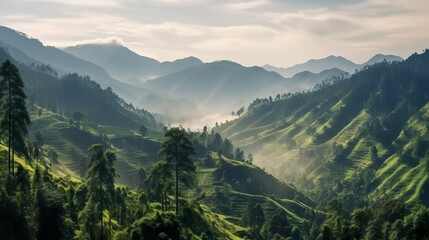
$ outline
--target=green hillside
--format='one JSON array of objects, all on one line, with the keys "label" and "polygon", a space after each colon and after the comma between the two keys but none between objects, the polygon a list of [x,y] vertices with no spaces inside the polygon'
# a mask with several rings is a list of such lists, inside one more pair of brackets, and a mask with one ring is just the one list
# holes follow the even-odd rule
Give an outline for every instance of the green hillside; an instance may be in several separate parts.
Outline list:
[{"label": "green hillside", "polygon": [[98,124],[126,128],[132,128],[137,129],[142,124],[157,129],[159,125],[151,114],[143,109],[137,109],[131,104],[127,103],[113,92],[111,88],[102,89],[99,84],[93,81],[88,77],[82,77],[76,74],[69,74],[62,76],[58,76],[57,72],[48,65],[26,65],[16,61],[10,56],[6,49],[0,48],[0,62],[10,59],[18,68],[24,82],[26,92],[28,99],[31,104],[36,104],[52,111],[71,117],[73,113],[77,112],[82,113],[84,119]]},{"label": "green hillside", "polygon": [[[157,140],[151,140],[146,138],[142,138],[140,134],[135,131],[128,129],[87,123],[87,122],[70,123],[70,119],[44,109],[39,108],[34,108],[32,116],[32,123],[30,127],[30,136],[34,137],[36,131],[40,132],[44,142],[46,151],[51,150],[55,151],[58,155],[58,162],[72,172],[78,175],[82,172],[82,169],[86,163],[82,162],[82,158],[86,157],[88,149],[91,145],[101,143],[106,147],[114,150],[119,158],[114,165],[120,176],[117,181],[122,184],[133,186],[135,175],[139,168],[150,169],[153,164],[160,159],[157,155],[160,144]],[[151,130],[148,137],[153,136],[161,135],[155,131]],[[40,117],[38,114],[40,109],[41,109]]]},{"label": "green hillside", "polygon": [[325,192],[340,183],[348,186],[360,184],[367,189],[361,193],[363,198],[368,194],[374,199],[387,194],[410,202],[420,202],[428,205],[428,140],[429,134],[427,124],[429,85],[429,50],[424,53],[411,55],[405,62],[389,63],[385,62],[369,66],[347,79],[330,84],[318,85],[313,92],[298,94],[293,94],[288,98],[276,101],[254,101],[249,107],[247,112],[241,118],[221,125],[219,129],[223,136],[230,138],[236,145],[255,156],[255,162],[280,178],[293,183],[318,200],[329,198]]},{"label": "green hillside", "polygon": [[239,224],[244,211],[249,203],[258,203],[263,207],[266,218],[267,219],[281,210],[287,212],[293,222],[299,224],[303,223],[306,211],[311,211],[315,204],[303,194],[293,187],[278,180],[258,167],[250,164],[225,158],[219,159],[217,155],[213,153],[211,156],[213,163],[201,163],[198,169],[198,191],[204,194],[202,202],[225,215],[231,216],[231,220]]}]

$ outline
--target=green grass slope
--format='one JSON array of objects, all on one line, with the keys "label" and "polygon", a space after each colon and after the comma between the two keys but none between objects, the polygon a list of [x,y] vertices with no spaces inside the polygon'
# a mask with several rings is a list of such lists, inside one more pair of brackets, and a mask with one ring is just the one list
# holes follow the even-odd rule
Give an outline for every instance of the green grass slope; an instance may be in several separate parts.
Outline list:
[{"label": "green grass slope", "polygon": [[380,63],[366,68],[347,79],[321,87],[309,93],[295,94],[288,98],[277,101],[251,105],[243,116],[220,126],[219,131],[247,152],[252,152],[256,163],[280,178],[293,183],[309,192],[313,191],[316,186],[331,185],[338,181],[349,181],[362,177],[368,172],[372,173],[369,191],[374,199],[387,193],[407,201],[416,201],[428,204],[428,141],[427,118],[429,94],[429,50],[422,54],[414,54],[405,61],[398,63]]},{"label": "green grass slope", "polygon": [[[148,171],[154,163],[160,159],[157,155],[160,144],[157,140],[150,140],[142,137],[136,132],[130,129],[84,123],[70,125],[69,120],[61,115],[42,109],[42,115],[37,115],[38,108],[34,107],[31,112],[32,123],[30,126],[30,137],[34,138],[34,134],[38,131],[40,132],[44,141],[44,155],[47,156],[49,150],[55,151],[58,155],[58,161],[60,165],[66,168],[77,176],[80,174],[84,163],[80,162],[82,158],[87,156],[88,150],[91,145],[101,143],[107,148],[114,150],[117,155],[117,160],[115,163],[115,167],[119,176],[117,180],[118,183],[125,184],[132,186],[136,172],[142,167]],[[150,134],[155,136],[160,134],[150,130]]]},{"label": "green grass slope", "polygon": [[259,203],[263,208],[266,219],[270,219],[272,215],[282,210],[287,213],[292,221],[298,224],[303,222],[306,210],[311,210],[315,204],[303,194],[293,187],[280,181],[256,166],[234,160],[223,158],[219,160],[216,154],[211,154],[214,162],[209,165],[203,163],[198,168],[198,192],[202,193],[205,197],[200,201],[222,214],[228,216],[228,220],[236,224],[241,224],[241,217],[246,208],[249,203]]}]

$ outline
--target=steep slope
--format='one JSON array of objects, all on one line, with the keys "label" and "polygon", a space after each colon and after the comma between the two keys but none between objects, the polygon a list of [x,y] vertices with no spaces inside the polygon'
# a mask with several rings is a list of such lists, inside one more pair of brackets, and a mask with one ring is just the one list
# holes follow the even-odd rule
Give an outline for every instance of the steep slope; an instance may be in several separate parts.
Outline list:
[{"label": "steep slope", "polygon": [[10,59],[18,68],[25,84],[26,93],[31,103],[35,103],[56,112],[61,112],[69,117],[75,112],[82,112],[86,120],[90,120],[99,124],[104,124],[114,126],[137,128],[143,123],[149,127],[157,128],[158,124],[152,115],[148,111],[136,109],[119,97],[109,88],[104,90],[96,83],[88,77],[83,78],[75,74],[69,74],[59,78],[55,70],[45,65],[33,65],[29,66],[16,62],[4,49],[0,48],[0,62]]},{"label": "steep slope", "polygon": [[[48,64],[61,74],[66,73],[77,73],[90,76],[104,88],[109,87],[113,88],[119,95],[128,101],[133,100],[140,95],[144,91],[134,86],[132,87],[113,78],[102,68],[94,64],[71,55],[53,47],[45,46],[39,41],[36,39],[32,39],[23,33],[20,33],[12,29],[0,26],[0,46],[7,48],[14,48],[19,50],[21,54],[14,55],[19,52],[15,50],[9,52],[13,55],[12,56],[27,64],[33,63],[37,65],[41,62],[45,64]],[[27,56],[23,57],[22,53],[23,53]]]},{"label": "steep slope", "polygon": [[[28,96],[32,122],[29,136],[33,139],[37,130],[41,133],[45,144],[45,148],[54,151],[58,154],[58,160],[70,173],[79,174],[83,166],[81,161],[83,156],[87,155],[88,148],[93,144],[102,143],[107,147],[113,148],[118,156],[116,167],[121,176],[118,181],[124,184],[133,185],[134,176],[140,167],[148,167],[158,160],[157,152],[159,148],[159,142],[142,138],[138,132],[139,127],[143,124],[149,128],[149,136],[160,135],[156,131],[160,126],[151,114],[144,110],[137,109],[120,98],[110,89],[102,90],[99,85],[88,78],[82,78],[75,74],[67,75],[61,78],[57,77],[54,70],[45,65],[39,66],[28,66],[16,62],[4,49],[0,48],[0,62],[10,59],[18,68],[24,83],[25,91]],[[79,118],[75,117],[76,113],[82,113]],[[43,155],[49,155],[47,150]]]},{"label": "steep slope", "polygon": [[[113,149],[117,155],[117,160],[115,163],[115,169],[119,175],[117,179],[117,183],[133,186],[135,175],[140,168],[150,169],[154,162],[159,161],[157,154],[160,146],[159,142],[143,138],[135,131],[131,129],[101,125],[89,124],[85,122],[77,123],[71,123],[70,119],[44,109],[39,113],[39,108],[31,108],[31,115],[32,123],[29,130],[32,139],[36,132],[40,132],[44,143],[44,149],[55,151],[58,155],[59,166],[65,167],[70,173],[77,177],[82,174],[86,164],[83,160],[88,154],[88,150],[91,145],[102,143],[107,148]],[[151,130],[149,136],[155,133]],[[50,155],[45,150],[44,155]]]},{"label": "steep slope", "polygon": [[316,205],[303,194],[293,187],[278,180],[261,169],[256,166],[241,162],[225,158],[219,159],[217,155],[213,153],[211,156],[213,163],[202,163],[198,168],[198,191],[203,192],[204,196],[201,202],[225,215],[230,216],[230,221],[240,224],[242,215],[249,203],[259,203],[263,208],[266,219],[270,219],[272,215],[282,210],[286,212],[294,223],[299,224],[303,223],[305,213],[310,210]]},{"label": "steep slope", "polygon": [[277,72],[285,77],[290,77],[300,72],[309,71],[309,72],[318,73],[330,69],[337,68],[343,71],[345,71],[351,74],[360,69],[368,65],[381,62],[385,60],[388,62],[400,61],[404,60],[402,58],[397,56],[391,55],[387,55],[377,54],[366,62],[362,64],[357,64],[351,61],[340,56],[329,56],[325,58],[319,59],[312,59],[306,62],[301,64],[297,64],[291,67],[284,68],[280,67],[275,67],[270,65],[266,65],[262,66],[267,70]]},{"label": "steep slope", "polygon": [[64,49],[64,51],[75,56],[96,64],[104,68],[111,75],[116,78],[135,86],[137,86],[147,80],[166,75],[171,73],[178,72],[187,68],[202,64],[202,61],[196,58],[192,57],[176,60],[172,62],[160,62],[154,59],[140,55],[123,46],[116,44],[88,44],[86,45],[80,45]]},{"label": "steep slope", "polygon": [[323,189],[331,188],[336,181],[369,181],[368,190],[374,198],[386,193],[411,201],[427,202],[428,183],[426,149],[427,139],[429,132],[425,125],[429,92],[429,50],[420,55],[414,54],[405,61],[390,64],[386,62],[367,67],[347,79],[322,87],[315,91],[304,94],[296,94],[283,100],[252,105],[246,114],[237,120],[224,124],[220,128],[223,135],[248,152],[253,152],[257,164],[266,167],[269,171],[310,191],[321,191],[318,196],[323,195]]}]

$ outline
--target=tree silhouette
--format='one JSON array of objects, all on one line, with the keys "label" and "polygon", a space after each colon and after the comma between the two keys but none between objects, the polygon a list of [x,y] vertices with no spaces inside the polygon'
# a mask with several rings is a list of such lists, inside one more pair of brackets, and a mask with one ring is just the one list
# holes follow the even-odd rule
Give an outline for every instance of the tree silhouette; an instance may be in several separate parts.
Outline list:
[{"label": "tree silhouette", "polygon": [[[116,159],[116,155],[109,150],[104,153],[103,146],[100,144],[90,146],[89,151],[89,163],[86,178],[88,189],[88,194],[89,198],[85,207],[83,217],[84,222],[83,226],[85,231],[88,232],[94,233],[93,229],[96,220],[100,222],[100,239],[104,239],[103,218],[103,211],[108,208],[114,196],[114,183],[115,171],[113,167],[113,163]],[[97,215],[99,216],[97,220]]]},{"label": "tree silhouette", "polygon": [[148,188],[149,196],[153,199],[160,200],[162,210],[164,211],[168,210],[168,196],[167,198],[168,193],[172,193],[172,172],[171,167],[169,163],[165,161],[162,161],[157,164],[154,167],[145,182],[145,184]]},{"label": "tree silhouette", "polygon": [[142,137],[145,137],[148,131],[148,129],[143,125],[141,125],[139,129],[140,133]]},{"label": "tree silhouette", "polygon": [[178,128],[171,128],[164,134],[168,139],[162,143],[161,148],[159,154],[164,156],[165,160],[175,172],[176,213],[177,216],[179,208],[179,181],[186,186],[190,187],[190,186],[194,185],[195,181],[196,168],[193,161],[188,157],[194,153],[194,149],[191,142],[187,136],[185,130]]},{"label": "tree silhouette", "polygon": [[0,83],[0,89],[1,103],[0,107],[1,111],[0,122],[1,134],[3,135],[7,132],[8,137],[7,141],[8,151],[8,170],[9,176],[14,175],[14,158],[15,152],[23,155],[28,159],[28,150],[24,140],[27,135],[27,125],[30,124],[30,118],[26,108],[26,101],[25,103],[26,96],[23,90],[24,85],[17,68],[8,59],[0,66],[0,75],[3,79]]}]

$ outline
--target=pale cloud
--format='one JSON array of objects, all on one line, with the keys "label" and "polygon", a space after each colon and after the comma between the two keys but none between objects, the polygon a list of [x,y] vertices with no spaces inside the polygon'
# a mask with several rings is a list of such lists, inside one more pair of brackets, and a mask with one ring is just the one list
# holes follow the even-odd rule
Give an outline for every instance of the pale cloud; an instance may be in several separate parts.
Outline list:
[{"label": "pale cloud", "polygon": [[128,2],[127,0],[29,0],[21,1],[23,0],[18,0],[16,1],[26,2],[30,2],[42,4],[53,4],[53,3],[66,6],[90,7],[104,7],[102,8],[111,7],[117,7]]},{"label": "pale cloud", "polygon": [[227,9],[238,10],[245,10],[249,9],[256,8],[269,5],[271,2],[272,1],[264,0],[256,0],[252,1],[246,1],[231,3],[225,4],[225,6]]},{"label": "pale cloud", "polygon": [[98,38],[85,40],[79,41],[76,42],[76,45],[93,44],[106,44],[121,45],[125,45],[125,43],[121,38],[114,36],[110,37],[104,38]]},{"label": "pale cloud", "polygon": [[0,24],[16,29],[40,40],[48,45],[61,46],[100,42],[114,42],[122,44],[143,55],[162,60],[172,60],[192,55],[199,57],[206,61],[225,59],[236,61],[245,65],[262,65],[267,63],[282,66],[287,66],[314,58],[321,58],[331,54],[343,56],[357,62],[363,62],[376,53],[384,53],[395,54],[406,57],[413,52],[426,48],[429,37],[426,24],[429,20],[429,1],[424,0],[404,1],[372,0],[328,1],[256,0],[249,1],[205,0],[128,0],[124,1],[116,0],[95,1],[83,0],[64,1],[58,0],[17,0],[7,2],[0,10]]},{"label": "pale cloud", "polygon": [[151,0],[147,1],[149,2],[156,5],[186,5],[199,4],[203,4],[208,2],[208,0]]}]

